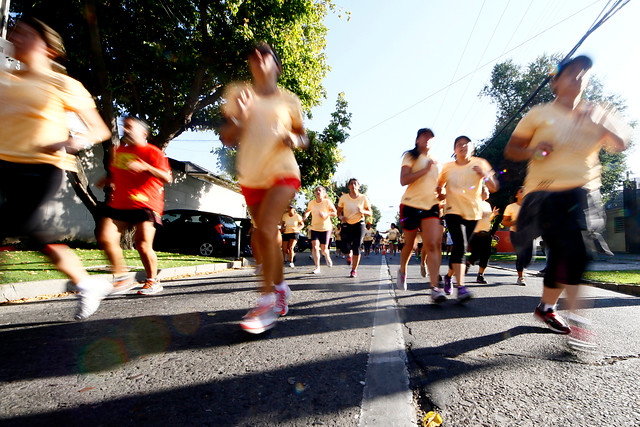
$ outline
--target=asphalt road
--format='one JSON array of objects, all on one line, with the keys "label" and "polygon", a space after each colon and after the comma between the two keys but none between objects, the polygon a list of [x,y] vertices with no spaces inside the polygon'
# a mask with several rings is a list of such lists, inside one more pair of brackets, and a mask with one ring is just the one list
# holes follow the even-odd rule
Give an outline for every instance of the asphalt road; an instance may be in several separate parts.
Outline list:
[{"label": "asphalt road", "polygon": [[640,351],[640,298],[589,287],[587,316],[593,319],[601,344],[594,353],[577,353],[566,348],[564,337],[553,334],[531,317],[541,292],[541,279],[529,277],[527,287],[514,286],[515,273],[504,269],[487,269],[488,285],[471,286],[477,297],[462,307],[451,300],[440,306],[431,305],[415,259],[409,267],[409,291],[389,291],[397,270],[398,256],[364,258],[357,279],[347,278],[349,270],[343,260],[313,276],[308,252],[298,255],[297,267],[284,269],[293,294],[290,312],[274,329],[257,337],[244,333],[237,324],[256,297],[256,278],[248,268],[164,283],[165,292],[149,298],[132,295],[108,297],[94,316],[83,322],[72,321],[76,300],[68,298],[0,306],[0,422],[4,425],[207,425],[294,426],[418,425],[423,413],[434,408],[443,416],[445,426],[640,425],[639,365]]}]

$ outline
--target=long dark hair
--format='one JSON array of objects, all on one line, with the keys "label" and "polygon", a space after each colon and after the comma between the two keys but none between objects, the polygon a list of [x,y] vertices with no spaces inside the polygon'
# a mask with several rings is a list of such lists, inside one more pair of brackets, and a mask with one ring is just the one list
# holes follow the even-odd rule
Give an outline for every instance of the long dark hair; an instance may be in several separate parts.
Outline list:
[{"label": "long dark hair", "polygon": [[416,143],[413,149],[404,152],[403,155],[409,154],[414,160],[418,158],[420,154],[420,152],[417,145],[417,141],[420,136],[424,133],[428,133],[433,137],[435,136],[433,131],[431,129],[427,128],[422,128],[418,130],[416,138]]}]

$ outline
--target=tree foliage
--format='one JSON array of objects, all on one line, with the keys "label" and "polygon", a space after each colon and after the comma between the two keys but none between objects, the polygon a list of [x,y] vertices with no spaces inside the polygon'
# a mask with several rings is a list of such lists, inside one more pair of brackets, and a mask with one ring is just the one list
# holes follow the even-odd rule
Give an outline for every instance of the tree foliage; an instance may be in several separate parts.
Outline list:
[{"label": "tree foliage", "polygon": [[[522,185],[526,172],[526,162],[518,163],[505,160],[503,153],[506,145],[519,120],[536,104],[550,102],[554,99],[549,85],[545,85],[533,100],[501,134],[497,133],[520,108],[529,97],[546,78],[550,70],[558,64],[562,57],[557,55],[542,55],[523,68],[510,60],[495,64],[490,79],[479,95],[487,97],[496,105],[497,110],[495,127],[492,136],[483,142],[477,149],[478,155],[488,160],[500,176],[501,186],[499,191],[491,195],[490,202],[502,208],[513,201],[517,188]],[[622,153],[612,154],[601,150],[600,159],[603,166],[601,191],[605,200],[612,197],[624,178],[626,154]],[[626,108],[623,100],[620,96],[605,93],[603,84],[596,76],[592,76],[590,83],[583,96],[586,100],[614,105],[620,112]]]},{"label": "tree foliage", "polygon": [[109,110],[103,103],[113,103],[114,109],[107,121],[115,124],[114,115],[125,113],[146,117],[153,130],[152,143],[162,148],[186,129],[213,129],[220,121],[219,105],[223,86],[229,82],[248,78],[246,57],[254,42],[262,40],[269,42],[281,54],[284,72],[281,84],[297,94],[307,112],[326,95],[321,83],[328,70],[324,53],[326,30],[323,19],[335,7],[330,0],[159,0],[112,0],[101,2],[93,0],[17,0],[11,3],[12,11],[19,15],[24,13],[38,17],[60,32],[67,46],[69,74],[81,81],[91,92],[99,97],[103,112]]}]

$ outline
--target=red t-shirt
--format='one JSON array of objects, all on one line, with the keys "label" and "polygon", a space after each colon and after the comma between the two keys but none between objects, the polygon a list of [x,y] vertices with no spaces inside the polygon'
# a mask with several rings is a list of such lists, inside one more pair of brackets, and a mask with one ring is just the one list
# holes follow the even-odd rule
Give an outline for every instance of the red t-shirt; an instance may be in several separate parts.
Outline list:
[{"label": "red t-shirt", "polygon": [[154,167],[170,173],[171,171],[167,157],[160,149],[151,144],[147,144],[141,147],[123,144],[114,150],[109,164],[110,180],[113,188],[110,199],[106,204],[112,208],[126,210],[147,208],[162,216],[164,205],[164,182],[147,172],[137,173],[127,170],[126,165],[131,161],[139,159]]}]

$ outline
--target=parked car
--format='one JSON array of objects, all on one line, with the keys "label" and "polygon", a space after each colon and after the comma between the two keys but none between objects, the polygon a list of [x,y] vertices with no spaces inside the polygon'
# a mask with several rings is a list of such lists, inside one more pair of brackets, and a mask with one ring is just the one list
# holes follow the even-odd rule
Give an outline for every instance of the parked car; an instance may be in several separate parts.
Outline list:
[{"label": "parked car", "polygon": [[232,218],[224,215],[194,210],[177,209],[165,211],[162,220],[163,226],[157,229],[154,244],[155,248],[165,250],[185,251],[205,256],[221,255],[232,256],[236,255],[236,223]]},{"label": "parked car", "polygon": [[300,234],[299,237],[295,250],[297,252],[303,252],[307,249],[311,249],[311,242],[308,237],[303,234]]}]

